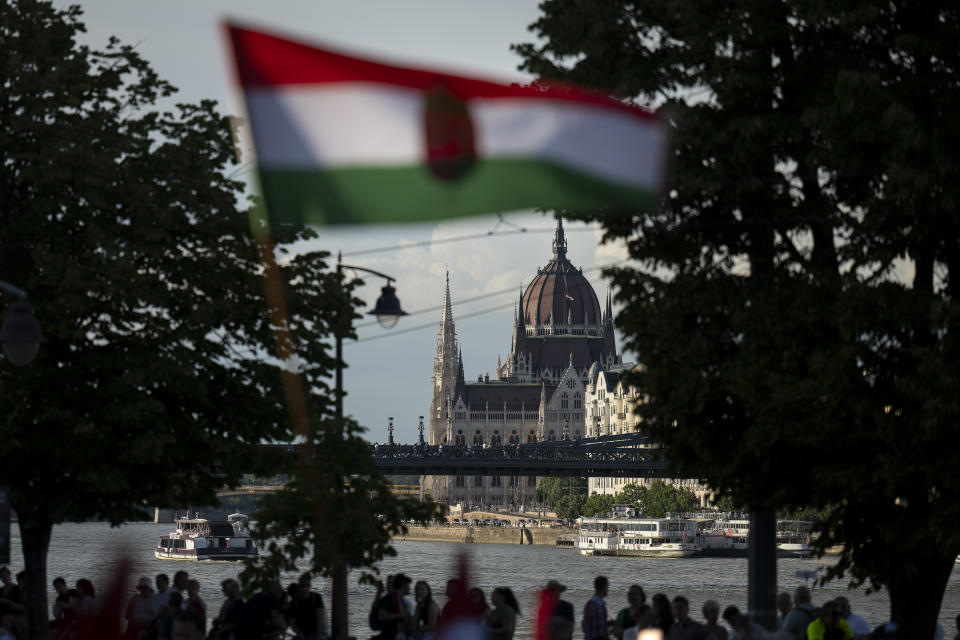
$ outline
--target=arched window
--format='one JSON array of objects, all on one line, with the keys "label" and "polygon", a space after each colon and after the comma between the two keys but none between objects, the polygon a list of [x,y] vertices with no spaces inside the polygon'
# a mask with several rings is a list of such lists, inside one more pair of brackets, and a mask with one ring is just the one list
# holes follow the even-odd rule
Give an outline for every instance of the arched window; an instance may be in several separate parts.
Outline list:
[{"label": "arched window", "polygon": [[534,430],[530,430],[528,434],[527,442],[529,443],[533,443],[537,442],[536,436]]},{"label": "arched window", "polygon": [[582,408],[582,398],[580,393],[576,392],[573,397],[573,408],[578,409]]},{"label": "arched window", "polygon": [[568,394],[565,392],[561,394],[560,404],[562,409],[565,409],[569,408],[569,403]]},{"label": "arched window", "polygon": [[456,435],[455,444],[461,446],[466,444],[466,439],[464,434],[462,430],[459,430]]},{"label": "arched window", "polygon": [[576,430],[574,433],[574,438],[575,440],[579,440],[581,436],[579,430]]},{"label": "arched window", "polygon": [[511,435],[509,439],[509,443],[512,444],[519,444],[520,440],[516,430],[514,430]]},{"label": "arched window", "polygon": [[498,430],[495,430],[491,439],[490,445],[498,446],[502,444],[501,437]]},{"label": "arched window", "polygon": [[478,430],[477,430],[473,438],[473,445],[476,446],[482,446],[483,442],[483,438],[480,431]]},{"label": "arched window", "polygon": [[550,430],[548,436],[548,441],[555,441],[556,439],[555,432],[554,430]]}]

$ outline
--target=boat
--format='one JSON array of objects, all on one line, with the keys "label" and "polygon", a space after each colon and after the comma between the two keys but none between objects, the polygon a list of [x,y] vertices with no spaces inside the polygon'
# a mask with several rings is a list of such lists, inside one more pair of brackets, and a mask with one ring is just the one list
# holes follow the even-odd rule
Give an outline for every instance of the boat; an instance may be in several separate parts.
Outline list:
[{"label": "boat", "polygon": [[581,522],[578,545],[580,554],[590,556],[605,556],[681,558],[699,555],[700,547],[695,541],[697,530],[697,522],[680,517],[656,518],[628,517],[590,518],[585,516]]},{"label": "boat", "polygon": [[814,553],[810,544],[811,540],[812,525],[811,521],[789,520],[783,520],[777,520],[776,538],[777,542],[778,556],[783,557],[809,557]]},{"label": "boat", "polygon": [[235,513],[228,516],[226,521],[208,520],[197,515],[175,518],[176,530],[162,536],[155,550],[155,558],[167,560],[240,560],[258,557],[258,550],[249,532],[249,519],[245,514]]},{"label": "boat", "polygon": [[[704,513],[689,516],[698,523],[697,542],[701,547],[703,557],[744,557],[748,555],[750,531],[750,522],[748,518],[729,515]],[[811,521],[778,519],[776,525],[776,541],[778,557],[808,557],[812,555],[812,549],[810,545],[812,525]]]}]

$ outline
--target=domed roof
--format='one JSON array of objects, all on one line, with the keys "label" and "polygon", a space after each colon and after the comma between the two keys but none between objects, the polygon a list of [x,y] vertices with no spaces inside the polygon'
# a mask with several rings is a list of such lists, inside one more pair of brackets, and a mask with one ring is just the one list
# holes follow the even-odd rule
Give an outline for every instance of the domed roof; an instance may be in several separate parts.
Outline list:
[{"label": "domed roof", "polygon": [[521,297],[522,320],[526,324],[538,325],[555,324],[576,324],[601,325],[601,310],[598,298],[593,288],[583,275],[566,257],[567,246],[561,220],[558,218],[553,247],[553,259],[544,267],[538,270],[538,274],[528,286]]}]

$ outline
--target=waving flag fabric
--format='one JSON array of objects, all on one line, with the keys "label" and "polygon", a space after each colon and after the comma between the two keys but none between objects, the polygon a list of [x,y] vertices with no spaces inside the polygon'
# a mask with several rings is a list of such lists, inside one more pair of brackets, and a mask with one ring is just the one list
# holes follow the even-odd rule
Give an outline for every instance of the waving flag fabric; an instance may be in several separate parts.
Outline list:
[{"label": "waving flag fabric", "polygon": [[394,66],[344,55],[255,31],[229,26],[238,79],[244,93],[254,141],[262,187],[271,219],[319,224],[415,221],[539,207],[593,210],[603,207],[635,209],[652,205],[662,182],[667,137],[663,121],[646,111],[579,87],[505,85],[427,70]]}]

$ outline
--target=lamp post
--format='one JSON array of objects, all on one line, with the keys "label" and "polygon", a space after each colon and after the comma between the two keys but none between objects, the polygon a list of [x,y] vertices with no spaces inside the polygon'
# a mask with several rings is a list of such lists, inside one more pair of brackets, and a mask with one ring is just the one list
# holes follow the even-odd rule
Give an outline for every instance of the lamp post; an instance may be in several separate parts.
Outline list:
[{"label": "lamp post", "polygon": [[0,281],[0,290],[18,298],[8,306],[8,312],[0,328],[0,344],[5,357],[15,366],[22,367],[32,362],[38,351],[40,343],[43,339],[39,323],[33,315],[32,305],[28,302],[26,292],[4,281]]},{"label": "lamp post", "polygon": [[[338,251],[337,266],[337,273],[341,278],[344,269],[362,272],[384,278],[388,282],[383,288],[374,308],[368,315],[374,315],[381,326],[387,330],[395,326],[401,316],[408,314],[402,310],[394,288],[391,284],[395,278],[368,268],[351,265],[346,265],[341,262],[341,255]],[[347,569],[341,559],[333,568],[332,577],[332,606],[331,635],[334,640],[346,640],[349,636],[349,628],[347,598]],[[335,341],[336,360],[335,371],[335,410],[337,426],[342,437],[343,403],[343,338],[338,334]]]}]

